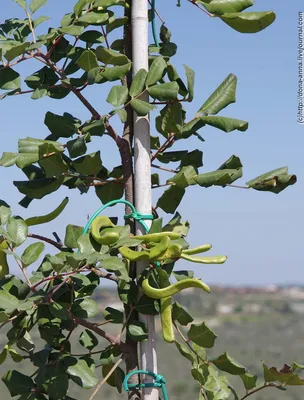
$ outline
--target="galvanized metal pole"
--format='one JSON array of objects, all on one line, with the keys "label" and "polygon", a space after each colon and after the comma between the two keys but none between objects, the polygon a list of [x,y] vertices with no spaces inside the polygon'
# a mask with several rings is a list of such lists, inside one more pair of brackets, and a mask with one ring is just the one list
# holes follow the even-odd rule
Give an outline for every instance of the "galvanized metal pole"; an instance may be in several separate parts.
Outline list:
[{"label": "galvanized metal pole", "polygon": [[[134,153],[135,205],[138,212],[145,214],[151,214],[152,205],[151,186],[151,169],[150,146],[150,131],[149,116],[139,117],[135,114],[134,117]],[[132,0],[131,20],[132,28],[132,47],[133,75],[139,70],[143,68],[148,71],[148,0]],[[155,343],[155,324],[154,317],[140,314],[139,319],[146,324],[148,330],[149,340],[140,344],[141,368],[153,372],[157,373],[157,359]],[[144,389],[144,400],[158,400],[158,390],[154,388]],[[146,267],[146,263],[137,263],[137,273],[139,273]],[[142,100],[148,101],[149,95],[144,93]],[[137,227],[137,234],[144,233],[139,225]],[[151,378],[147,376],[145,380],[150,382]],[[150,226],[148,220],[146,225]]]}]

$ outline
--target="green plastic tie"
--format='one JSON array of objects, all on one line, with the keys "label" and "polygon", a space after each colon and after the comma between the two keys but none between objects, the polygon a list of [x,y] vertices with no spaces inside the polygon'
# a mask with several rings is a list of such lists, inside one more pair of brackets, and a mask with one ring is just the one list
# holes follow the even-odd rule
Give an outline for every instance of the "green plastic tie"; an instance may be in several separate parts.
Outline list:
[{"label": "green plastic tie", "polygon": [[[166,388],[166,379],[160,374],[154,373],[149,371],[141,370],[135,370],[126,375],[123,382],[123,386],[125,391],[127,392],[131,389],[149,388],[153,388],[162,389],[163,399],[164,400],[168,400],[168,394]],[[150,382],[133,384],[129,384],[128,382],[131,376],[135,375],[139,374],[138,375],[142,374],[146,375],[151,376],[154,378],[154,382]]]},{"label": "green plastic tie", "polygon": [[152,214],[142,214],[136,211],[136,210],[133,204],[126,200],[114,200],[107,203],[96,211],[89,220],[83,230],[83,234],[86,234],[91,226],[92,223],[97,216],[108,207],[109,207],[116,204],[122,203],[127,205],[131,208],[132,212],[131,214],[126,214],[124,217],[125,219],[132,218],[139,222],[142,226],[144,229],[146,233],[150,230],[143,220],[153,220],[154,218]]}]

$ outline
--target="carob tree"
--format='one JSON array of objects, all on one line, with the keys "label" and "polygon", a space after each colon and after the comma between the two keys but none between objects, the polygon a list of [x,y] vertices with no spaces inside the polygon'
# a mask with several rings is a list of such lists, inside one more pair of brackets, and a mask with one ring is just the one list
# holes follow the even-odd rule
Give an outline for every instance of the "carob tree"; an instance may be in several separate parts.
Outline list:
[{"label": "carob tree", "polygon": [[[47,223],[58,217],[67,205],[69,199],[64,199],[56,209],[48,214],[27,219],[12,214],[10,206],[2,199],[0,207],[1,236],[0,255],[0,322],[8,328],[6,345],[0,355],[0,364],[9,358],[16,362],[30,361],[33,365],[32,375],[24,375],[16,369],[7,372],[2,378],[12,397],[19,396],[20,400],[70,399],[68,386],[72,383],[86,389],[96,387],[91,400],[105,381],[122,393],[122,382],[126,373],[138,369],[137,344],[148,339],[146,327],[138,319],[138,312],[154,315],[160,314],[164,340],[175,346],[190,368],[201,399],[244,399],[264,388],[272,387],[284,390],[287,385],[304,385],[297,372],[304,367],[296,363],[279,370],[264,365],[264,380],[260,382],[226,352],[211,360],[206,350],[214,346],[216,335],[205,323],[194,324],[193,319],[179,303],[172,303],[171,296],[187,287],[196,287],[209,292],[209,287],[188,271],[175,271],[179,259],[205,264],[225,262],[226,256],[211,257],[196,256],[212,248],[209,244],[190,249],[186,238],[190,226],[176,211],[188,187],[195,185],[205,187],[231,185],[242,176],[242,162],[234,154],[215,171],[201,173],[202,152],[197,149],[190,151],[187,139],[195,135],[202,142],[201,129],[208,125],[226,132],[247,130],[248,123],[242,120],[219,116],[220,111],[235,101],[237,78],[231,73],[193,115],[188,116],[184,107],[194,96],[194,70],[185,65],[185,80],[170,62],[177,49],[165,24],[161,24],[159,37],[149,47],[149,71],[141,70],[132,77],[132,35],[130,22],[131,0],[78,0],[71,13],[63,16],[59,27],[49,28],[45,34],[37,34],[36,28],[49,18],[35,14],[48,0],[14,0],[20,7],[20,16],[4,21],[0,26],[0,46],[1,56],[0,79],[1,99],[7,96],[28,95],[35,101],[45,96],[60,100],[75,95],[88,113],[88,120],[82,121],[68,111],[59,116],[48,110],[44,122],[51,133],[44,139],[20,138],[16,153],[4,152],[0,161],[2,167],[18,166],[26,176],[25,180],[12,182],[25,197],[19,203],[24,207],[64,187],[85,193],[92,187],[103,204],[123,198],[133,204],[133,112],[140,116],[158,112],[151,137],[151,166],[170,177],[161,183],[164,175],[151,174],[152,188],[166,187],[153,210],[154,219],[150,231],[143,237],[134,237],[134,219],[141,217],[127,205],[126,213],[129,217],[123,226],[105,216],[96,218],[85,234],[81,226],[67,225],[64,243],[33,233],[33,226]],[[211,17],[219,19],[235,30],[244,33],[253,33],[263,30],[275,20],[274,12],[243,12],[253,4],[253,0],[186,0]],[[279,168],[249,181],[246,187],[255,190],[278,193],[296,182],[296,175],[289,175],[287,168]],[[116,144],[121,160],[121,165],[108,169],[103,165],[99,151],[87,155],[87,143],[104,135],[110,136]],[[124,312],[108,307],[104,309],[102,322],[98,310],[98,304],[91,299],[103,279],[115,282]],[[105,100],[113,107],[109,113],[98,109],[86,98],[86,88],[95,84],[96,91],[107,82],[114,82]],[[228,374],[238,375],[244,384],[245,394],[238,395],[228,382]],[[77,327],[82,329],[78,341],[84,349],[83,354],[75,354],[70,340]],[[24,62],[33,64],[34,73],[22,78],[14,67]],[[8,258],[17,262],[24,279],[9,274]],[[141,276],[136,276],[134,262],[145,259],[148,266]],[[163,224],[157,213],[159,209],[175,216]],[[31,337],[32,331],[38,333],[45,345],[37,348]],[[112,127],[114,118],[122,122],[120,133]],[[185,141],[185,150],[173,150],[175,143]],[[45,254],[45,242],[54,247],[54,254]],[[102,324],[113,324],[116,335],[107,331]],[[129,398],[141,398],[140,390],[129,392]],[[32,243],[22,252],[17,250],[27,239]],[[150,102],[142,101],[143,92],[149,92]],[[28,274],[27,266],[38,265],[34,273]],[[105,378],[98,384],[99,365]],[[180,163],[177,169],[167,168],[170,162]],[[150,18],[161,17],[153,8]],[[169,277],[174,277],[177,281],[171,285]]]}]

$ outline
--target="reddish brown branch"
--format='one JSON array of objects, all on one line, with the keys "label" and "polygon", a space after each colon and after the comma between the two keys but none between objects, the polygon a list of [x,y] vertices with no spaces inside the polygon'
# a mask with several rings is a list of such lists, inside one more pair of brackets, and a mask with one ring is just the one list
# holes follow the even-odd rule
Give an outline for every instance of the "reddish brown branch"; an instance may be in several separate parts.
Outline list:
[{"label": "reddish brown branch", "polygon": [[50,244],[57,248],[59,250],[61,250],[63,246],[58,243],[55,241],[49,238],[35,234],[29,233],[28,236],[29,237],[31,238],[40,240]]}]

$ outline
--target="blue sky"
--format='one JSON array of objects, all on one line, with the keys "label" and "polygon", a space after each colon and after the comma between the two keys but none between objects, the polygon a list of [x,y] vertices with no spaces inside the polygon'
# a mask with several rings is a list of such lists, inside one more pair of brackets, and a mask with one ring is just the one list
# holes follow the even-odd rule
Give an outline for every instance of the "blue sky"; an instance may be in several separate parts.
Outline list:
[{"label": "blue sky", "polygon": [[[183,75],[183,63],[196,71],[195,99],[188,109],[189,119],[230,72],[238,76],[237,102],[220,113],[224,115],[249,121],[249,129],[245,132],[232,132],[228,134],[210,127],[201,130],[205,143],[192,139],[187,144],[189,151],[198,148],[204,152],[204,173],[216,169],[233,154],[240,157],[244,166],[244,177],[237,183],[243,183],[260,174],[285,165],[298,176],[298,183],[278,195],[231,188],[190,188],[178,210],[184,218],[191,222],[190,242],[194,245],[213,243],[212,254],[225,254],[229,257],[226,264],[219,266],[197,266],[178,263],[176,269],[192,268],[197,275],[210,284],[251,285],[278,284],[294,282],[304,284],[302,245],[303,237],[303,165],[304,125],[297,124],[297,25],[298,11],[304,11],[304,7],[299,0],[294,0],[288,4],[274,0],[256,0],[254,9],[259,11],[273,9],[278,17],[272,26],[258,34],[246,35],[235,32],[219,20],[210,18],[193,6],[182,0],[182,7],[177,9],[175,0],[159,2],[159,11],[172,33],[172,41],[178,44],[178,54],[171,60]],[[44,98],[36,102],[25,96],[4,99],[0,105],[2,140],[1,151],[16,151],[18,139],[26,136],[44,138],[48,132],[43,123],[45,112],[50,111],[59,114],[66,110],[84,121],[90,117],[78,100],[70,95],[63,102]],[[16,168],[0,169],[2,188],[1,197],[13,207],[14,213],[26,217],[45,213],[53,209],[67,194],[70,199],[70,205],[59,218],[47,227],[33,227],[30,231],[48,236],[55,230],[64,238],[64,226],[69,223],[84,225],[88,214],[92,214],[101,204],[93,192],[80,196],[79,192],[62,189],[40,201],[34,201],[27,210],[17,206],[21,196],[12,184],[13,180],[23,179],[23,174]],[[100,149],[104,164],[109,168],[118,164],[115,147],[107,137],[95,139],[88,151]],[[63,14],[73,9],[74,1],[66,0],[62,2],[50,0],[41,13],[52,17],[52,26],[58,25]],[[84,92],[101,114],[111,110],[104,100],[110,87],[99,86]],[[0,12],[0,20],[14,16],[22,16],[22,10],[10,0],[6,0]],[[24,76],[39,69],[40,65],[20,65],[18,71]],[[153,193],[155,202],[162,189],[156,189]],[[187,141],[179,143],[178,148],[184,149]],[[153,125],[150,133],[156,133]],[[122,213],[122,205],[117,210]]]}]

